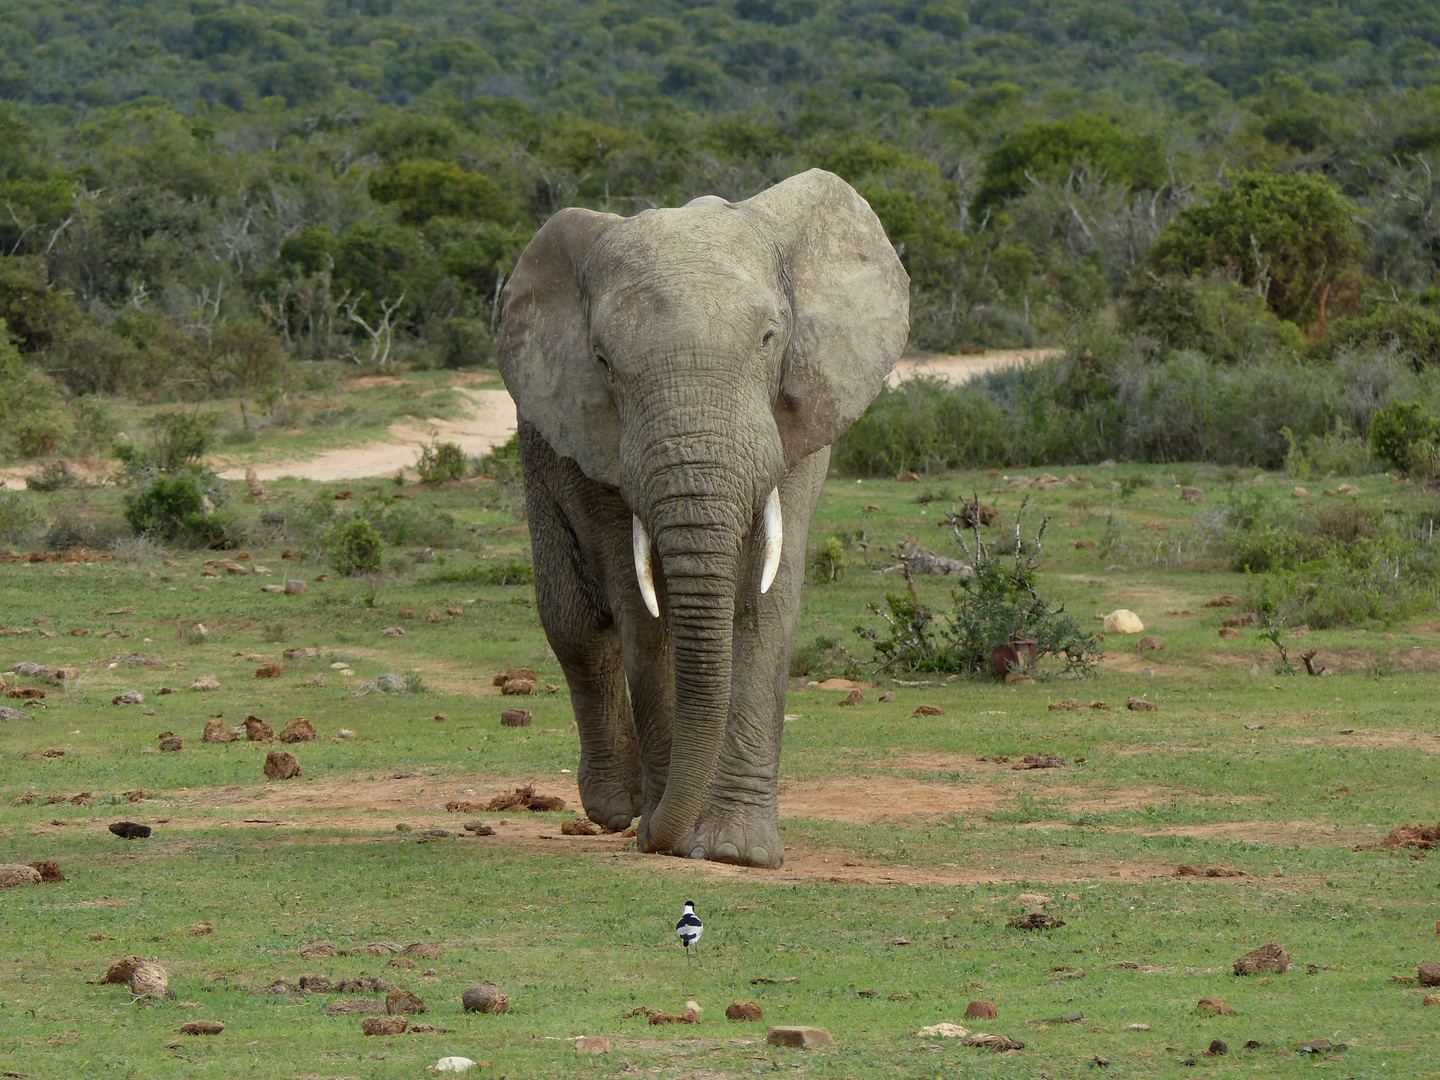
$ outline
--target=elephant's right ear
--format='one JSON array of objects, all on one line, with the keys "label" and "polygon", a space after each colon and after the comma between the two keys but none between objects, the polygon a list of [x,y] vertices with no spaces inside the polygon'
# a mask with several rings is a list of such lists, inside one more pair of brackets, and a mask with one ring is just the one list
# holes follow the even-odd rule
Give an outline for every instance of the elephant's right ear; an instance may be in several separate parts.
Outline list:
[{"label": "elephant's right ear", "polygon": [[498,367],[520,415],[533,424],[558,455],[572,458],[588,477],[618,487],[620,422],[608,388],[590,349],[585,302],[578,280],[578,266],[600,235],[622,217],[569,207],[556,213],[539,231],[522,254],[501,298],[498,339]]}]

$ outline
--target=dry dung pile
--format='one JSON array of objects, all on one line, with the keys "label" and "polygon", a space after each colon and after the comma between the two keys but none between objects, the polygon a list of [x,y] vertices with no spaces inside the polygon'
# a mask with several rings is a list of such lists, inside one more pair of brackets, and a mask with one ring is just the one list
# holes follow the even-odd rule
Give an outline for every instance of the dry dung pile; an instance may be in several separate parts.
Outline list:
[{"label": "dry dung pile", "polygon": [[66,880],[65,876],[55,860],[44,860],[40,861],[33,861],[27,865],[40,874],[41,882],[61,882]]},{"label": "dry dung pile", "polygon": [[407,990],[399,989],[390,992],[385,999],[385,1009],[391,1015],[398,1015],[421,1014],[428,1011],[426,1006],[422,999]]},{"label": "dry dung pile", "polygon": [[[556,796],[537,794],[533,785],[527,785],[507,794],[498,796],[482,807],[466,803],[467,809],[459,812],[471,812],[475,810],[498,811],[521,808],[533,811],[559,811],[565,808],[565,801]],[[447,810],[451,806],[447,802]]]},{"label": "dry dung pile", "polygon": [[1440,843],[1440,822],[1435,825],[1401,825],[1394,828],[1381,840],[1378,846],[1380,850],[1391,850],[1403,848],[1416,848],[1427,851]]},{"label": "dry dung pile", "polygon": [[271,751],[267,755],[263,768],[264,775],[270,780],[283,780],[301,776],[302,772],[300,764],[293,754],[283,751]]},{"label": "dry dung pile", "polygon": [[601,832],[600,826],[586,818],[576,818],[562,824],[561,831],[563,835],[594,836]]},{"label": "dry dung pile", "polygon": [[298,717],[289,722],[282,731],[279,738],[282,743],[292,744],[315,741],[317,734],[314,726],[306,717]]},{"label": "dry dung pile", "polygon": [[396,1035],[404,1033],[408,1025],[408,1017],[404,1015],[397,1016],[375,1016],[366,1018],[362,1023],[362,1033],[367,1036],[377,1036]]},{"label": "dry dung pile", "polygon": [[1233,1015],[1233,1009],[1222,999],[1207,997],[1199,999],[1195,1012],[1205,1015]]},{"label": "dry dung pile", "polygon": [[274,738],[273,728],[269,725],[254,715],[248,715],[244,722],[247,741],[273,742]]},{"label": "dry dung pile", "polygon": [[492,685],[499,687],[503,695],[533,695],[538,683],[538,675],[530,668],[516,667],[495,676],[492,681]]},{"label": "dry dung pile", "polygon": [[1257,948],[1234,961],[1233,969],[1236,976],[1260,973],[1284,973],[1290,967],[1290,959],[1285,949],[1278,944],[1270,943]]},{"label": "dry dung pile", "polygon": [[465,1012],[494,1013],[504,1013],[508,1011],[508,998],[498,985],[490,983],[469,987],[462,995],[462,1005]]},{"label": "dry dung pile", "polygon": [[1054,929],[1066,925],[1065,921],[1042,912],[1032,912],[1028,914],[1010,919],[1008,925],[1015,928],[1024,930],[1047,929]]},{"label": "dry dung pile", "polygon": [[16,863],[0,864],[0,888],[7,888],[17,886],[40,884],[43,880],[41,872],[29,865]]},{"label": "dry dung pile", "polygon": [[114,963],[99,981],[99,985],[114,984],[128,985],[133,996],[137,998],[165,998],[168,988],[168,976],[164,969],[155,962],[138,956],[129,955]]},{"label": "dry dung pile", "polygon": [[962,1045],[981,1047],[994,1051],[1023,1050],[1025,1043],[996,1034],[977,1032],[964,1037],[961,1041]]},{"label": "dry dung pile", "polygon": [[386,1007],[383,1001],[363,998],[346,998],[331,1003],[326,1010],[328,1015],[349,1015],[386,1014]]},{"label": "dry dung pile", "polygon": [[763,1018],[763,1010],[755,1001],[736,1001],[727,1007],[725,1015],[729,1020],[758,1020]]},{"label": "dry dung pile", "polygon": [[202,736],[202,741],[206,743],[222,743],[233,741],[236,737],[235,733],[231,731],[221,718],[214,718],[206,722]]},{"label": "dry dung pile", "polygon": [[176,1033],[191,1035],[218,1035],[224,1031],[224,1024],[216,1021],[200,1020],[185,1024],[176,1029]]}]

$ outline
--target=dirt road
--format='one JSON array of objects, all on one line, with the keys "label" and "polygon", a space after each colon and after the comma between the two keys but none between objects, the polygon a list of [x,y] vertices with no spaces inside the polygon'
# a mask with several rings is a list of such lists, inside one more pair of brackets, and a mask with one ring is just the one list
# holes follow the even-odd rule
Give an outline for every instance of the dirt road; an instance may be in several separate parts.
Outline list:
[{"label": "dirt road", "polygon": [[933,377],[959,386],[977,376],[999,369],[1020,366],[1058,354],[1063,350],[1048,348],[1042,349],[996,350],[976,355],[909,357],[903,358],[897,362],[887,381],[892,388],[908,379],[918,377]]},{"label": "dirt road", "polygon": [[[466,399],[470,406],[467,416],[450,420],[435,418],[424,421],[409,421],[392,425],[384,439],[360,446],[324,451],[306,460],[273,462],[255,466],[257,475],[261,481],[290,477],[320,481],[345,480],[394,475],[397,470],[413,468],[422,447],[434,439],[457,443],[469,455],[480,455],[507,441],[517,426],[515,406],[507,391],[455,387],[456,392]],[[224,469],[219,475],[226,479],[244,479],[245,466]]]}]

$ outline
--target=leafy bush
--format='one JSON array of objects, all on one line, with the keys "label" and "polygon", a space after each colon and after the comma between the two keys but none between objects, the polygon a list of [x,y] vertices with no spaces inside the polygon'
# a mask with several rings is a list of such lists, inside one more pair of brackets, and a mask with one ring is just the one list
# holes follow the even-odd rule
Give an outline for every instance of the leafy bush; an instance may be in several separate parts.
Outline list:
[{"label": "leafy bush", "polygon": [[1336,322],[1323,339],[1312,346],[1312,354],[1322,357],[1331,357],[1341,350],[1360,348],[1390,348],[1407,358],[1418,368],[1422,366],[1440,366],[1440,314],[1421,306],[1409,304],[1383,303],[1368,315],[1343,319]]},{"label": "leafy bush", "polygon": [[1191,349],[1212,360],[1230,364],[1246,364],[1271,357],[1282,349],[1298,353],[1304,344],[1298,328],[1271,313],[1260,296],[1221,275],[1200,276],[1158,275],[1147,269],[1132,276],[1121,295],[1118,312],[1121,326],[1147,337],[1164,353]]},{"label": "leafy bush", "polygon": [[324,539],[325,548],[329,564],[337,573],[347,576],[380,573],[384,545],[380,535],[366,518],[356,515],[343,522],[337,522],[327,532]]},{"label": "leafy bush", "polygon": [[844,543],[840,538],[832,535],[821,541],[811,553],[808,563],[808,578],[812,584],[825,584],[844,579],[847,566]]},{"label": "leafy bush", "polygon": [[838,676],[842,677],[858,673],[859,669],[855,659],[838,640],[823,635],[815,637],[810,643],[795,645],[792,651],[789,673],[792,677],[806,677],[820,679]]},{"label": "leafy bush", "polygon": [[416,467],[420,480],[426,483],[438,483],[450,480],[459,480],[465,476],[468,468],[467,457],[457,443],[433,441],[430,445],[423,448]]},{"label": "leafy bush", "polygon": [[23,493],[0,490],[0,543],[24,546],[33,544],[43,537],[47,528],[47,521],[36,505],[34,498]]},{"label": "leafy bush", "polygon": [[1038,658],[1063,657],[1063,674],[1088,675],[1102,654],[1098,641],[1069,614],[1040,595],[1036,587],[1044,532],[1049,519],[1043,519],[1032,542],[1022,538],[1026,499],[1018,512],[1011,555],[1007,558],[982,538],[978,522],[971,526],[971,541],[964,540],[959,517],[951,516],[952,529],[974,574],[961,579],[948,625],[935,634],[933,614],[921,602],[907,573],[908,595],[887,594],[887,612],[871,604],[869,609],[887,622],[888,636],[882,640],[876,632],[858,627],[856,633],[874,646],[877,666],[882,671],[941,672],[977,675],[993,672],[993,649],[1016,639],[1035,639]]},{"label": "leafy bush", "polygon": [[1406,473],[1416,466],[1429,464],[1428,458],[1433,452],[1436,442],[1440,440],[1440,421],[1427,409],[1417,402],[1401,402],[1378,410],[1370,421],[1370,446],[1375,455]]},{"label": "leafy bush", "polygon": [[209,500],[200,475],[191,470],[178,473],[156,476],[143,486],[125,495],[122,501],[124,519],[136,533],[149,536],[160,541],[201,547],[213,545],[224,536],[224,522],[216,514]]},{"label": "leafy bush", "polygon": [[25,480],[27,489],[42,492],[51,492],[72,486],[77,481],[65,461],[51,461],[42,466],[38,473],[27,476]]}]

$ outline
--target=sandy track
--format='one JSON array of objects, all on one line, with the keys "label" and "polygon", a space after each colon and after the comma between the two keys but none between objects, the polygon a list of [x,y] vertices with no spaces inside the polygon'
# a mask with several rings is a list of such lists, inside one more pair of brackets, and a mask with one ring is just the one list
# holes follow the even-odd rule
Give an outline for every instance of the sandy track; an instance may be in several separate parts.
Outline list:
[{"label": "sandy track", "polygon": [[976,377],[996,370],[1020,366],[1058,354],[1063,350],[1050,348],[1044,349],[997,350],[976,355],[907,357],[897,361],[887,381],[892,388],[909,379],[919,377],[932,377],[956,385],[962,384]]},{"label": "sandy track", "polygon": [[[423,421],[409,421],[392,425],[384,439],[359,446],[323,451],[308,459],[256,464],[257,477],[262,481],[290,477],[319,481],[334,481],[394,475],[397,470],[413,468],[421,450],[433,438],[456,443],[469,455],[481,455],[508,440],[517,428],[515,404],[506,390],[454,388],[470,405],[466,416],[449,420],[434,418]],[[224,468],[219,474],[223,479],[244,479],[245,466]]]}]

